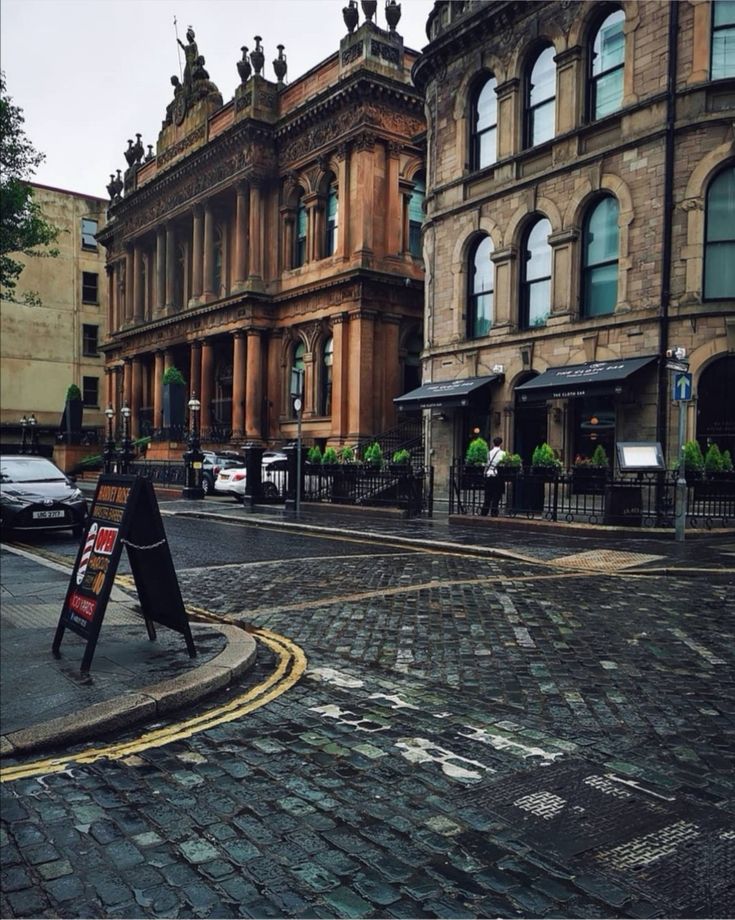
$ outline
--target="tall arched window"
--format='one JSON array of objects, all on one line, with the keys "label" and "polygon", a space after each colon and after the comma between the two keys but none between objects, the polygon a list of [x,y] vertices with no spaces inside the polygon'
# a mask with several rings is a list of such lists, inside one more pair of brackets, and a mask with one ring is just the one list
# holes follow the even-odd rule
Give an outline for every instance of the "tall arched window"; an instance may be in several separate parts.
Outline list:
[{"label": "tall arched window", "polygon": [[322,415],[331,415],[331,410],[333,359],[333,337],[329,336],[325,341],[323,346],[322,359],[321,394],[320,407]]},{"label": "tall arched window", "polygon": [[337,250],[338,240],[338,191],[336,182],[333,178],[329,186],[326,203],[325,240],[325,245],[324,256],[331,256],[335,254]]},{"label": "tall arched window", "polygon": [[735,2],[731,0],[713,0],[712,7],[711,71],[711,79],[715,80],[735,76]]},{"label": "tall arched window", "polygon": [[495,77],[489,77],[477,90],[474,96],[472,108],[471,135],[471,167],[476,170],[492,165],[497,160],[497,101],[496,90],[497,82]]},{"label": "tall arched window", "polygon": [[555,48],[550,45],[542,50],[536,58],[528,78],[526,98],[526,147],[532,147],[551,139],[555,133],[555,101],[556,83]]},{"label": "tall arched window", "polygon": [[408,209],[409,229],[409,251],[416,258],[422,258],[422,251],[421,232],[424,216],[423,208],[425,195],[425,179],[423,173],[419,173],[415,178]]},{"label": "tall arched window", "polygon": [[625,20],[625,16],[622,10],[616,10],[606,17],[594,34],[590,52],[590,119],[597,120],[621,108],[623,97],[623,83],[625,40],[623,28]]},{"label": "tall arched window", "polygon": [[582,316],[597,316],[614,312],[617,299],[619,235],[618,228],[618,217],[619,209],[617,200],[610,195],[598,201],[590,210],[585,221],[583,233],[583,275]]},{"label": "tall arched window", "polygon": [[[292,371],[299,372],[300,376],[302,407],[305,399],[304,380],[305,376],[305,364],[304,357],[306,349],[305,344],[300,340],[295,346],[293,352],[292,367]],[[295,393],[295,374],[291,374],[290,391]],[[294,399],[291,399],[291,411],[292,417],[296,417],[296,412],[293,403]]]},{"label": "tall arched window", "polygon": [[531,328],[545,325],[551,309],[551,247],[547,241],[552,229],[547,218],[539,218],[527,232],[523,249],[523,259],[521,271],[521,291],[519,325],[522,328]]},{"label": "tall arched window", "polygon": [[467,338],[476,338],[487,335],[491,328],[493,320],[494,266],[491,260],[493,249],[492,239],[488,236],[484,236],[475,244],[470,253],[468,269],[469,288],[468,293]]},{"label": "tall arched window", "polygon": [[302,266],[305,262],[306,256],[307,228],[307,213],[303,198],[303,191],[299,189],[299,194],[296,211],[296,219],[294,239],[294,251],[293,266],[294,268]]},{"label": "tall arched window", "polygon": [[704,299],[718,299],[735,297],[735,165],[729,165],[714,178],[709,187],[706,200],[706,234],[704,280]]}]

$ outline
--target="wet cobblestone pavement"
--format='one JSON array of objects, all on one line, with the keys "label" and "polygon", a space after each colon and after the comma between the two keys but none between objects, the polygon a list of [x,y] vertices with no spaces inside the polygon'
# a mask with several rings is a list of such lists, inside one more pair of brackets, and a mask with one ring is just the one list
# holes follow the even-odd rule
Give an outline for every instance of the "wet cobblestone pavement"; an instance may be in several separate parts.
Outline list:
[{"label": "wet cobblestone pavement", "polygon": [[[735,576],[724,570],[699,579],[636,573],[623,566],[609,572],[389,547],[334,544],[330,553],[300,534],[286,560],[274,561],[264,549],[250,561],[178,568],[185,601],[288,637],[303,649],[309,662],[303,678],[291,689],[243,717],[180,741],[48,775],[2,783],[2,917],[731,917],[735,915]],[[263,645],[250,684],[265,679],[276,663]],[[556,557],[573,556],[591,546],[558,544]]]}]

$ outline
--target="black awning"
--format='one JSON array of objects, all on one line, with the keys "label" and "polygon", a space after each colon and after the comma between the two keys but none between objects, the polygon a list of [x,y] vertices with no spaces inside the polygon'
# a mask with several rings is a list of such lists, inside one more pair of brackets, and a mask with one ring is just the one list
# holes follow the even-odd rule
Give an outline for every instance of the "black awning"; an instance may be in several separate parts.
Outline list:
[{"label": "black awning", "polygon": [[519,400],[525,402],[539,399],[574,398],[592,395],[612,395],[621,393],[624,386],[633,375],[657,361],[659,356],[645,357],[596,362],[552,368],[516,388]]},{"label": "black awning", "polygon": [[471,400],[481,395],[486,387],[501,378],[496,374],[490,376],[467,378],[459,380],[434,382],[426,384],[393,400],[399,410],[407,410],[460,407],[469,405]]}]

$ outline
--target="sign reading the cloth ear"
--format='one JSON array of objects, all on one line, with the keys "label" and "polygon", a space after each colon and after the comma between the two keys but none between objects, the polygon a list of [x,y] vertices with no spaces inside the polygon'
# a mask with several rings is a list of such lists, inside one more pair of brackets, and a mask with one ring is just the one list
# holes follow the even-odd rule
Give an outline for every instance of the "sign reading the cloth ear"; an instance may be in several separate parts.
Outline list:
[{"label": "sign reading the cloth ear", "polygon": [[149,638],[156,639],[154,623],[159,623],[183,634],[190,657],[195,657],[196,651],[152,483],[143,477],[106,475],[99,480],[86,529],[75,563],[51,650],[57,658],[65,630],[70,629],[87,642],[81,668],[84,673],[89,670],[122,552],[126,548]]}]

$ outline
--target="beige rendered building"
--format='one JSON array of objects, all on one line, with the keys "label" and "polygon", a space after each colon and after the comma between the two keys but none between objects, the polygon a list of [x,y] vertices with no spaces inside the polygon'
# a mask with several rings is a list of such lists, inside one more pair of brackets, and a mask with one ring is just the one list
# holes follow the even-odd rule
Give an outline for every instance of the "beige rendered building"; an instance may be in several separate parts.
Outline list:
[{"label": "beige rendered building", "polygon": [[567,466],[602,443],[614,459],[616,441],[660,441],[670,467],[676,460],[678,409],[672,399],[673,372],[666,368],[666,351],[685,348],[693,379],[693,400],[687,403],[686,436],[735,451],[735,25],[732,4],[695,0],[679,2],[439,2],[429,18],[430,43],[414,69],[414,80],[426,98],[428,166],[424,252],[427,275],[422,389],[400,401],[408,411],[424,413],[438,492],[447,486],[450,463],[461,456],[474,429],[499,436],[528,463],[535,445],[548,440]]},{"label": "beige rendered building", "polygon": [[96,233],[104,226],[107,201],[97,198],[32,183],[35,198],[47,220],[58,228],[58,257],[17,258],[26,264],[17,283],[16,296],[19,301],[25,292],[37,292],[42,303],[37,306],[3,300],[1,306],[1,330],[0,419],[2,423],[4,444],[16,444],[20,435],[19,418],[35,415],[41,443],[50,449],[58,432],[69,385],[76,384],[82,392],[84,401],[84,428],[100,428],[104,420],[104,358],[98,347],[106,335],[107,299],[104,250],[96,241]]},{"label": "beige rendered building", "polygon": [[149,456],[157,455],[157,444],[180,456],[184,426],[165,416],[164,370],[176,366],[201,404],[200,422],[203,445],[251,442],[275,446],[296,438],[297,419],[292,392],[293,370],[303,372],[303,435],[305,443],[339,447],[390,429],[395,423],[394,398],[418,385],[422,337],[423,271],[420,248],[421,207],[423,202],[423,101],[409,77],[418,54],[405,49],[399,33],[351,21],[338,51],[288,84],[282,45],[273,63],[276,80],[265,78],[262,40],[232,64],[233,84],[227,102],[205,73],[191,28],[187,37],[184,82],[172,77],[174,93],[154,147],[129,143],[125,176],[110,183],[109,221],[100,238],[106,248],[110,287],[107,398],[118,409],[125,401],[131,409],[132,434],[153,435]]}]

